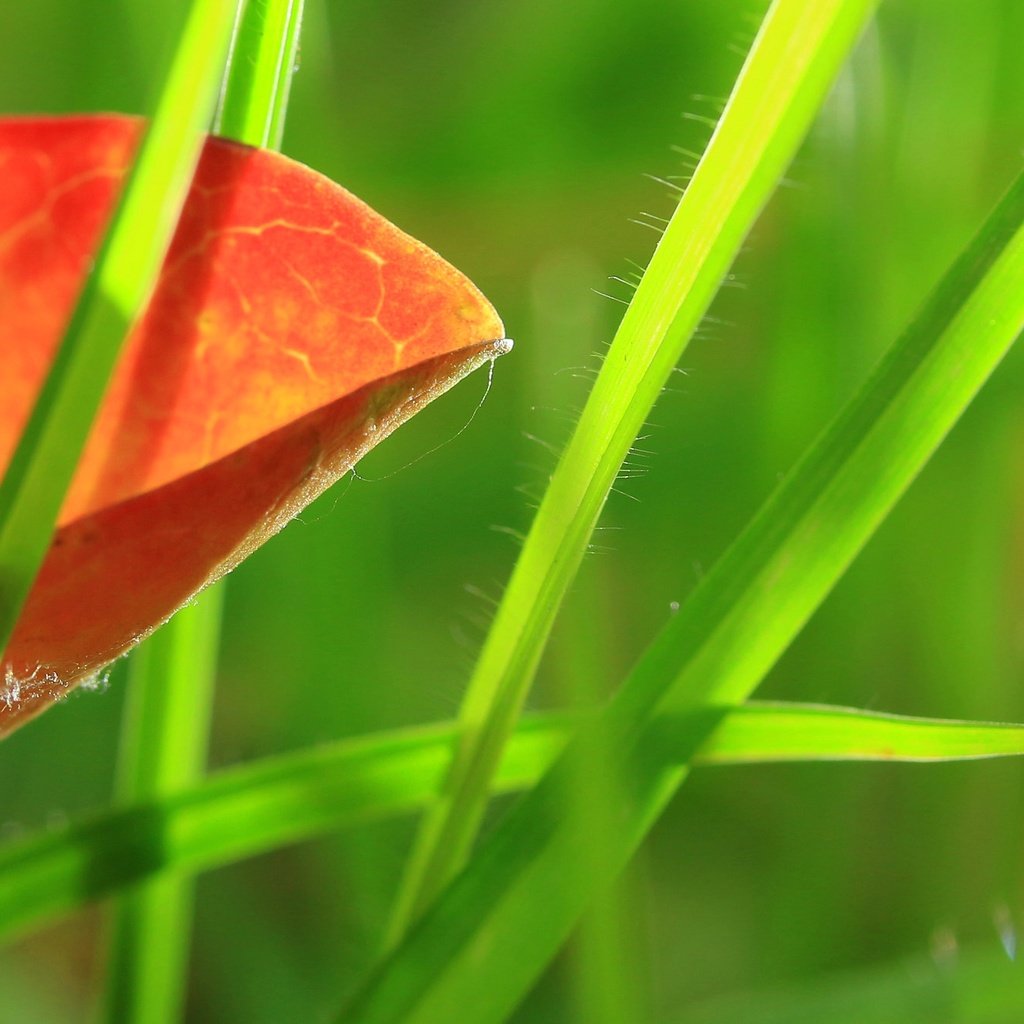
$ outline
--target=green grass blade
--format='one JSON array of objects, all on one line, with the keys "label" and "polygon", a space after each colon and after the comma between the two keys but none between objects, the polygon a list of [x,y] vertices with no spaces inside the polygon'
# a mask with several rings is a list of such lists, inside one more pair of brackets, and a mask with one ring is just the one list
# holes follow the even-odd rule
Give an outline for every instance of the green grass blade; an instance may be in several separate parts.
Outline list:
[{"label": "green grass blade", "polygon": [[[144,878],[190,875],[357,824],[408,814],[425,806],[437,792],[449,762],[455,723],[373,735],[227,769],[161,799],[127,807],[0,847],[0,937],[10,937]],[[752,703],[730,710],[693,758],[695,766],[806,760],[939,761],[1024,755],[1024,726],[912,718],[814,705]],[[533,785],[561,752],[576,720],[560,714],[524,718],[507,746],[495,777],[494,794],[518,791]],[[687,726],[666,740],[681,753]]]},{"label": "green grass blade", "polygon": [[502,1020],[556,952],[587,903],[622,868],[686,775],[678,757],[687,743],[695,753],[720,719],[707,708],[744,701],[822,600],[930,456],[1021,331],[1024,320],[1024,176],[1018,180],[912,324],[851,403],[835,421],[662,632],[598,721],[597,730],[624,779],[615,841],[599,864],[583,833],[564,824],[561,800],[580,754],[567,750],[567,756],[518,804],[388,962],[383,965],[350,1008],[346,1021],[428,1024],[451,1019],[460,1006],[473,1005],[477,1022]]},{"label": "green grass blade", "polygon": [[283,139],[286,115],[292,82],[298,63],[300,32],[302,21],[304,0],[291,0],[288,11],[285,28],[281,37],[280,58],[277,74],[277,82],[268,131],[266,146],[273,149],[280,149]]},{"label": "green grass blade", "polygon": [[[206,592],[194,605],[184,609],[136,653],[122,740],[122,757],[117,795],[120,804],[143,803],[169,795],[202,778],[210,721],[223,585]],[[172,877],[151,881],[122,896],[115,905],[103,1015],[108,1022],[141,1021],[157,1024],[179,1020],[185,994],[193,896],[190,882]],[[224,79],[223,96],[232,101],[226,118],[220,118],[221,133],[253,145],[267,145],[269,124],[277,126],[276,144],[283,128],[302,5],[296,0],[251,0],[242,5]],[[275,31],[279,31],[277,62],[271,60]],[[280,65],[280,59],[288,59],[287,74]]]},{"label": "green grass blade", "polygon": [[[204,769],[215,672],[222,589],[215,586],[177,614],[173,622],[150,637],[133,657],[115,796],[120,805],[144,804],[171,795],[201,778]],[[192,904],[192,885],[174,877],[148,882],[120,895],[114,910],[103,1017],[110,1023],[136,1021],[157,1024],[179,1020],[184,1000]]]},{"label": "green grass blade", "polygon": [[1010,724],[972,722],[904,716],[824,705],[753,701],[733,709],[701,747],[693,759],[694,765],[811,761],[884,761],[921,762],[961,760],[1022,754],[1024,727]]},{"label": "green grass blade", "polygon": [[0,487],[0,651],[5,647],[48,546],[59,511],[124,339],[149,298],[174,229],[214,107],[234,14],[234,0],[195,0],[152,125],[145,136],[90,275],[79,298],[58,353]]},{"label": "green grass blade", "polygon": [[291,81],[297,55],[303,0],[248,0],[238,21],[230,54],[228,71],[215,124],[215,133],[253,145],[275,149],[280,148]]},{"label": "green grass blade", "polygon": [[475,670],[460,715],[461,731],[451,773],[438,802],[425,815],[403,879],[385,941],[390,946],[463,862],[479,825],[495,764],[520,711],[560,605],[584,553],[601,510],[622,463],[695,328],[699,324],[743,240],[794,153],[874,4],[871,0],[825,0],[810,6],[802,0],[776,0],[768,13],[717,128],[625,314],[573,436],[553,476],[503,598]]},{"label": "green grass blade", "polygon": [[[189,874],[350,825],[418,810],[436,792],[450,756],[451,725],[344,742],[218,773],[192,789],[134,808],[115,811],[0,848],[0,935],[14,933],[166,869]],[[564,727],[547,721],[527,724],[508,751],[495,790],[518,789],[535,779],[561,747]]]},{"label": "green grass blade", "polygon": [[[564,1016],[594,1024],[627,1024],[650,1019],[646,935],[635,910],[643,904],[636,877],[626,874],[597,898],[579,924],[570,955],[569,993]],[[590,600],[574,605],[571,616],[564,620],[552,663],[556,664],[556,699],[560,706],[573,709],[597,709],[606,701],[611,679],[601,642],[595,642],[594,623],[601,620],[603,611],[594,589],[586,592]],[[573,777],[572,788],[564,794],[565,811],[579,818],[579,827],[587,829],[595,848],[599,848],[619,826],[608,810],[616,804],[608,795],[620,782],[604,751],[594,747]]]}]

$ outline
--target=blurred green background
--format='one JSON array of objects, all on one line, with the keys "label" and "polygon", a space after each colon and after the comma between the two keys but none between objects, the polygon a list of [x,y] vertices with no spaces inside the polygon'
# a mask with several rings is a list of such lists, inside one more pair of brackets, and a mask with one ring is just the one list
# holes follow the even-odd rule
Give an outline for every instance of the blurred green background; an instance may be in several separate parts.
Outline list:
[{"label": "blurred green background", "polygon": [[[764,8],[752,0],[407,2],[309,0],[284,150],[342,183],[470,275],[496,305],[517,348],[496,366],[493,389],[464,433],[487,382],[481,372],[407,426],[359,467],[366,480],[344,481],[230,577],[211,764],[217,766],[387,726],[451,717],[533,507],[622,309],[620,282],[650,255],[657,233],[637,221],[671,212],[665,188],[644,175],[681,176],[704,143]],[[631,477],[620,484],[554,636],[532,706],[556,706],[577,683],[611,688],[811,439],[858,384],[1018,170],[1024,126],[1024,5],[1016,0],[888,0],[848,66],[783,186],[756,228],[709,320],[657,408]],[[799,987],[841,970],[999,946],[998,931],[1024,919],[1022,763],[935,766],[834,765],[702,770],[689,781],[629,873],[621,958],[643,995],[636,1020],[681,1020],[701,1000],[767,987]],[[760,696],[851,704],[913,714],[1024,721],[1024,529],[1024,353],[1015,353],[1002,368],[905,500],[768,680]],[[287,850],[201,878],[188,1020],[268,1022],[325,1020],[373,948],[412,830],[403,821]],[[11,112],[148,111],[180,28],[184,4],[167,0],[138,5],[36,0],[5,7],[0,42],[0,108]],[[0,827],[6,837],[108,802],[125,676],[118,665],[105,692],[79,694],[0,745]],[[0,953],[0,1021],[80,1022],[96,979],[100,915],[90,911]],[[522,1022],[580,1020],[571,950],[547,975],[518,1015]]]}]

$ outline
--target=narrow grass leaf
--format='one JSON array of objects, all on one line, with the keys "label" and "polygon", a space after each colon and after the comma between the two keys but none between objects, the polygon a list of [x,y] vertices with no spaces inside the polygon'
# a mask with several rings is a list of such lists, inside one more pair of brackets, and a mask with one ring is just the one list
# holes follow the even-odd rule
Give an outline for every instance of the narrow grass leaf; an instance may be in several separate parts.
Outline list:
[{"label": "narrow grass leaf", "polygon": [[[0,935],[10,936],[159,872],[195,873],[351,825],[413,812],[436,793],[449,758],[453,726],[390,733],[303,751],[211,775],[199,786],[140,806],[113,811],[0,847]],[[526,723],[509,749],[495,783],[495,792],[519,789],[534,780],[563,746],[564,721]]]},{"label": "narrow grass leaf", "polygon": [[[210,726],[223,595],[222,583],[182,610],[135,655],[121,739],[122,748],[116,797],[120,803],[140,803],[170,795],[203,777]],[[102,1016],[112,1024],[128,1021],[171,1024],[181,1018],[186,991],[194,888],[188,879],[170,877],[148,881],[121,895],[114,909]],[[249,27],[258,13],[265,19],[262,39],[236,30],[223,79],[222,97],[232,99],[231,117],[221,119],[220,131],[244,143],[266,147],[275,126],[275,148],[279,148],[301,15],[301,0],[239,0],[236,29]],[[276,30],[278,58],[275,64],[267,55]],[[239,88],[241,78],[249,88]]]},{"label": "narrow grass leaf", "polygon": [[[170,624],[150,638],[133,657],[130,676],[115,797],[120,806],[144,804],[174,794],[203,777],[214,684],[222,589],[216,586],[202,595],[195,604],[182,610]],[[102,1019],[113,1024],[136,1021],[151,1024],[169,1024],[180,1019],[184,1000],[191,921],[192,887],[188,881],[168,876],[122,891],[114,908]]]},{"label": "narrow grass leaf", "polygon": [[1024,727],[1010,724],[971,722],[904,716],[825,705],[752,701],[733,709],[701,747],[693,759],[694,765],[811,761],[880,761],[925,762],[975,759],[1024,754]]},{"label": "narrow grass leaf", "polygon": [[500,752],[522,707],[561,602],[575,574],[613,482],[673,368],[701,320],[746,235],[797,148],[837,72],[874,5],[873,0],[825,0],[810,6],[801,0],[777,0],[771,6],[713,136],[629,304],[571,440],[549,484],[492,625],[460,711],[460,733],[451,772],[438,801],[425,815],[406,869],[385,940],[390,947],[464,861],[477,830]]},{"label": "narrow grass leaf", "polygon": [[[0,846],[0,937],[11,937],[137,881],[162,875],[190,875],[365,822],[400,816],[422,808],[436,794],[448,766],[455,723],[377,734],[226,769],[175,793]],[[1024,755],[1024,726],[911,718],[827,706],[753,702],[730,710],[692,758],[695,766],[819,760],[940,761]],[[533,785],[555,760],[579,720],[562,714],[525,717],[506,747],[495,778],[493,794],[515,792]],[[666,745],[676,744],[681,764],[685,729],[674,741],[666,729]]]},{"label": "narrow grass leaf", "polygon": [[230,51],[228,70],[214,127],[217,134],[259,147],[280,149],[289,93],[297,52],[304,0],[249,0],[241,8]]}]

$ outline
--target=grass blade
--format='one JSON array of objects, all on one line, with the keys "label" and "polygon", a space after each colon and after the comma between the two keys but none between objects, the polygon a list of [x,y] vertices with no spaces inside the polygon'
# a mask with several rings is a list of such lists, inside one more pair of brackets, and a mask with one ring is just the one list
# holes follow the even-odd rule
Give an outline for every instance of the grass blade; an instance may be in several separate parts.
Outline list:
[{"label": "grass blade", "polygon": [[695,754],[693,765],[702,765],[808,761],[882,761],[921,762],[962,760],[1021,754],[1020,744],[1024,739],[1024,728],[1016,725],[970,722],[894,715],[826,705],[753,701],[733,709]]},{"label": "grass blade", "polygon": [[88,279],[76,305],[58,353],[0,486],[0,652],[5,647],[51,539],[56,518],[126,335],[146,304],[169,245],[215,103],[234,13],[234,0],[195,0],[153,122],[146,135]]},{"label": "grass blade", "polygon": [[558,949],[586,904],[627,861],[686,775],[678,760],[684,745],[696,751],[720,719],[709,707],[743,702],[814,611],[962,413],[1024,327],[1024,177],[1020,178],[864,387],[809,452],[660,635],[598,721],[595,734],[622,771],[624,797],[616,811],[621,828],[598,865],[584,833],[563,822],[562,796],[592,737],[585,736],[514,809],[350,1007],[346,1021],[428,1024],[451,1019],[460,1006],[473,1005],[478,1022],[502,1020]]},{"label": "grass blade", "polygon": [[[169,795],[202,778],[210,723],[223,584],[206,592],[194,605],[182,610],[136,654],[122,741],[122,758],[117,796],[121,803],[142,803]],[[108,1021],[172,1022],[179,1019],[185,995],[193,893],[189,882],[171,877],[149,882],[122,896],[115,907],[103,1016]],[[301,0],[250,0],[241,2],[221,96],[226,105],[218,119],[221,133],[252,145],[280,144],[301,15]]]},{"label": "grass blade", "polygon": [[521,709],[559,607],[580,562],[615,477],[674,366],[704,314],[744,238],[795,151],[833,79],[874,5],[873,0],[827,0],[810,6],[800,0],[774,0],[707,149],[629,305],[572,438],[552,478],[498,610],[460,712],[460,733],[451,772],[438,801],[425,815],[404,875],[386,938],[389,947],[464,861],[482,815],[495,765]]},{"label": "grass blade", "polygon": [[256,146],[280,149],[291,81],[296,59],[304,0],[248,0],[241,11],[232,45],[227,75],[215,124],[215,133]]},{"label": "grass blade", "polygon": [[[0,847],[0,936],[10,937],[143,878],[190,875],[357,824],[407,814],[424,807],[437,792],[449,761],[455,723],[373,735],[227,769],[160,799],[127,807]],[[935,761],[1024,755],[1024,726],[912,718],[815,705],[752,703],[730,710],[693,758],[694,766],[800,760]],[[577,720],[559,714],[524,718],[506,748],[495,779],[494,794],[518,791],[533,785],[557,757]]]},{"label": "grass blade", "polygon": [[[400,732],[313,749],[220,772],[191,789],[133,808],[115,811],[0,848],[0,934],[13,934],[135,882],[167,870],[188,875],[346,826],[418,810],[436,792],[450,755],[451,725],[429,729]],[[518,789],[535,778],[562,746],[562,728],[553,731],[549,721],[525,726],[506,757],[495,790]]]},{"label": "grass blade", "polygon": [[[143,804],[173,794],[200,778],[204,771],[220,619],[222,588],[212,588],[146,641],[133,657],[116,791],[119,805]],[[103,1016],[109,1022],[144,1021],[156,1024],[178,1020],[183,1007],[192,905],[192,886],[186,882],[172,877],[146,883],[120,896],[114,911]]]},{"label": "grass blade", "polygon": [[298,66],[299,44],[304,5],[304,0],[290,0],[285,27],[280,37],[280,55],[277,70],[277,83],[265,145],[269,148],[280,149],[282,145],[286,115],[293,77]]}]

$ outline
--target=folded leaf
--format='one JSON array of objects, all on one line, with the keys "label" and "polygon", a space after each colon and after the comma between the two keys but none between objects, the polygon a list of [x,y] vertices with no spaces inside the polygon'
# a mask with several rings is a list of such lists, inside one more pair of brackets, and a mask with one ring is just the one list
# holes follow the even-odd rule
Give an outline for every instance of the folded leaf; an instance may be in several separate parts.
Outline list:
[{"label": "folded leaf", "polygon": [[[130,336],[62,510],[57,535],[0,665],[0,735],[29,718],[129,648],[206,585],[225,573],[279,529],[393,429],[473,369],[509,349],[500,319],[478,290],[449,264],[324,177],[278,154],[210,138],[149,309]],[[0,120],[0,470],[5,468],[54,355],[143,126],[124,116]]]}]

